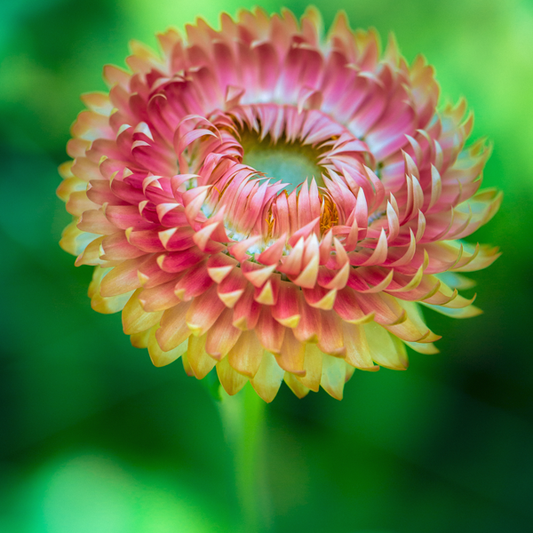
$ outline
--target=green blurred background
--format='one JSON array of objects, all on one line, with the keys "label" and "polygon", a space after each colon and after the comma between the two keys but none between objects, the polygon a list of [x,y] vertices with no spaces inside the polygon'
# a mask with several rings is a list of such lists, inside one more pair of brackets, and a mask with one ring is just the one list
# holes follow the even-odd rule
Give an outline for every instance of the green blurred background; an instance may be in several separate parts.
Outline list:
[{"label": "green blurred background", "polygon": [[[64,160],[70,125],[81,108],[79,93],[105,89],[100,73],[105,62],[123,65],[131,37],[155,45],[154,33],[172,25],[179,27],[201,15],[215,25],[222,10],[232,13],[253,3],[229,1],[126,0],[81,2],[72,0],[0,0],[0,195],[2,371],[0,375],[0,531],[8,533],[183,533],[236,531],[233,519],[238,506],[230,454],[214,404],[200,383],[184,374],[181,363],[154,369],[145,351],[134,349],[121,331],[120,316],[103,316],[92,311],[86,294],[91,268],[74,269],[73,260],[56,244],[70,217],[54,194],[60,179],[55,168]],[[381,371],[376,374],[356,372],[339,403],[322,391],[299,401],[284,387],[267,412],[266,448],[273,523],[270,530],[355,533],[528,532],[533,522],[532,400],[533,258],[533,2],[513,0],[362,0],[340,3],[318,0],[327,27],[340,7],[346,10],[354,27],[375,26],[384,40],[392,30],[409,62],[421,51],[436,68],[444,98],[466,97],[477,118],[473,137],[486,136],[494,142],[494,151],[485,171],[485,186],[497,186],[506,192],[501,212],[473,239],[501,246],[504,255],[489,269],[472,275],[478,282],[478,303],[486,314],[463,322],[426,314],[434,330],[444,335],[438,355],[413,354],[408,372]],[[300,16],[306,7],[303,1],[289,1],[285,4]],[[269,11],[278,11],[282,4],[272,0],[260,4]]]}]

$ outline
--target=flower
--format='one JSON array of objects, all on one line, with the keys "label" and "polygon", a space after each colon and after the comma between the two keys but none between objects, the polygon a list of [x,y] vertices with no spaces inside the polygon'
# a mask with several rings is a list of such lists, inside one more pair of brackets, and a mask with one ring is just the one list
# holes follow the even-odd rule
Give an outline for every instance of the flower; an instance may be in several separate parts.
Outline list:
[{"label": "flower", "polygon": [[465,146],[474,124],[464,101],[436,110],[439,91],[432,68],[419,56],[409,67],[391,36],[383,56],[375,30],[352,32],[343,13],[338,15],[326,39],[322,37],[320,15],[310,8],[299,23],[290,11],[271,16],[259,9],[241,12],[235,20],[222,13],[220,31],[200,20],[186,27],[185,41],[175,29],[159,35],[160,55],[134,41],[127,71],[109,65],[103,70],[110,94],[90,93],[81,97],[88,109],[80,113],[73,127],[67,153],[74,159],[59,168],[64,180],[57,191],[75,220],[64,231],[60,246],[77,257],[76,264],[95,266],[89,292],[94,310],[104,313],[122,312],[123,329],[135,347],[147,347],[154,365],[163,366],[181,357],[187,373],[201,379],[215,367],[222,385],[232,395],[249,381],[265,402],[273,400],[283,379],[299,398],[321,386],[332,396],[341,400],[344,384],[356,369],[407,368],[406,345],[423,354],[435,353],[436,336],[423,321],[422,305],[456,318],[475,316],[480,311],[457,291],[473,285],[462,273],[488,267],[498,256],[497,249],[461,242],[496,213],[502,197],[496,190],[478,191],[489,150],[483,140]]}]

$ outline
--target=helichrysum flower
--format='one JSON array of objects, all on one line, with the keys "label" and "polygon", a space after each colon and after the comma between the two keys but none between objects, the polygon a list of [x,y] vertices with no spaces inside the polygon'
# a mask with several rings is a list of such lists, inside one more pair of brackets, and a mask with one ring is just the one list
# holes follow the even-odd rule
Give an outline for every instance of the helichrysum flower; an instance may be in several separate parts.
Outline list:
[{"label": "helichrysum flower", "polygon": [[320,16],[309,9],[299,23],[289,11],[271,16],[259,10],[241,12],[235,20],[223,13],[219,31],[200,20],[186,27],[186,39],[173,29],[159,35],[160,54],[134,41],[127,71],[109,65],[103,70],[110,92],[83,95],[86,108],[74,124],[67,152],[74,159],[60,167],[64,180],[57,192],[75,219],[62,236],[61,247],[77,256],[76,263],[95,266],[89,292],[94,310],[104,313],[122,312],[123,329],[136,347],[147,347],[154,365],[163,366],[181,357],[187,373],[203,379],[214,367],[227,393],[235,394],[248,380],[265,401],[273,400],[283,379],[299,397],[322,386],[332,397],[342,398],[344,383],[356,369],[407,368],[406,345],[423,354],[436,353],[433,342],[439,338],[427,327],[421,313],[422,305],[456,318],[474,316],[480,311],[457,292],[472,285],[461,273],[484,268],[496,260],[497,249],[461,242],[496,213],[501,199],[495,190],[478,191],[489,150],[482,140],[464,147],[474,123],[463,102],[437,110],[439,89],[431,66],[420,56],[409,67],[391,37],[383,54],[375,31],[351,31],[343,14],[338,15],[326,39],[322,38]]}]

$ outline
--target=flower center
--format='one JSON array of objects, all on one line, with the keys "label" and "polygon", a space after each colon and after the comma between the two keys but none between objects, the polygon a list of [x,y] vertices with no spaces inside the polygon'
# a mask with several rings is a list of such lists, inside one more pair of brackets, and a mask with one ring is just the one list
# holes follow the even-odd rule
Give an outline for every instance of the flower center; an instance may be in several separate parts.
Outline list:
[{"label": "flower center", "polygon": [[293,235],[301,229],[308,233],[314,231],[324,233],[348,220],[355,206],[359,188],[363,187],[366,197],[371,198],[374,190],[366,174],[365,163],[374,166],[368,146],[327,115],[317,110],[302,110],[290,105],[251,104],[232,108],[229,112],[215,114],[211,120],[217,133],[208,137],[204,130],[194,134],[202,139],[203,151],[198,159],[206,162],[204,167],[197,172],[208,175],[208,185],[212,186],[208,202],[211,214],[224,207],[225,227],[235,235],[256,237],[261,235],[264,241]]},{"label": "flower center", "polygon": [[287,185],[283,188],[289,193],[300,186],[306,179],[309,183],[313,177],[318,186],[323,186],[322,171],[317,161],[319,155],[315,149],[308,145],[303,145],[297,141],[293,143],[288,143],[283,139],[276,143],[268,136],[261,140],[255,132],[248,132],[241,136],[241,143],[244,152],[243,159],[243,164],[247,165],[262,173],[267,177],[276,180],[280,180]]}]

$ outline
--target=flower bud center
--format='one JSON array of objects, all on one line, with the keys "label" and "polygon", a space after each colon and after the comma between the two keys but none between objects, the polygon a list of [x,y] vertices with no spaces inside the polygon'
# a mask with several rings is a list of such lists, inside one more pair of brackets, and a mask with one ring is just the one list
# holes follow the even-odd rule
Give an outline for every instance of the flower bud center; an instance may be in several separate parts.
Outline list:
[{"label": "flower bud center", "polygon": [[319,187],[324,185],[322,177],[322,171],[317,161],[318,152],[310,146],[301,144],[297,141],[289,144],[285,139],[275,142],[268,136],[262,140],[254,133],[245,133],[240,140],[244,150],[243,163],[252,167],[275,181],[281,180],[286,185],[284,189],[289,193],[300,186],[306,179],[309,183],[313,177]]}]

